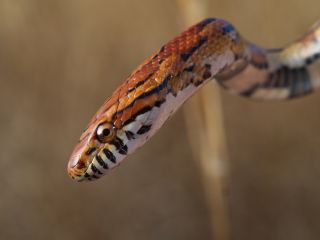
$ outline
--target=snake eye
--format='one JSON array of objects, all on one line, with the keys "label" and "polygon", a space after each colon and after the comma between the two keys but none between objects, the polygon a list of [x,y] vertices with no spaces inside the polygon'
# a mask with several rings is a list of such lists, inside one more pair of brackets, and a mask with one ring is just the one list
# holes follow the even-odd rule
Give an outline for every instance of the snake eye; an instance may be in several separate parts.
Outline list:
[{"label": "snake eye", "polygon": [[96,131],[97,137],[100,142],[105,143],[111,141],[115,136],[115,130],[114,126],[108,123],[104,123],[104,124],[99,125]]}]

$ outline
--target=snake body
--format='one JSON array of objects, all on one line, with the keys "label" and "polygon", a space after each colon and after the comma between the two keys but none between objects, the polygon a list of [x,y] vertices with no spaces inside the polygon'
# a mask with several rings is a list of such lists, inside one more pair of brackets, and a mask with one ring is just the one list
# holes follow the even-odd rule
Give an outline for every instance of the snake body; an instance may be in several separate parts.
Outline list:
[{"label": "snake body", "polygon": [[302,37],[283,48],[275,49],[264,49],[244,39],[231,24],[224,20],[212,18],[208,18],[191,27],[166,44],[143,63],[120,85],[92,118],[71,155],[68,165],[68,174],[77,181],[98,179],[111,169],[117,166],[130,154],[145,143],[149,138],[153,136],[170,116],[194,93],[206,83],[213,79],[230,92],[253,99],[264,100],[283,100],[301,96],[316,90],[320,83],[320,29],[320,23],[316,24]]}]

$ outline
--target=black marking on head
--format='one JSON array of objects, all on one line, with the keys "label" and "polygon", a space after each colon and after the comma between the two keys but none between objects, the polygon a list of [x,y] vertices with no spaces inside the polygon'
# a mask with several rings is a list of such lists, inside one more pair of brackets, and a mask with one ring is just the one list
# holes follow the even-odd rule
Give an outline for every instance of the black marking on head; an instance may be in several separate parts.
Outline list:
[{"label": "black marking on head", "polygon": [[96,157],[97,162],[101,165],[99,166],[101,166],[105,169],[108,169],[108,166],[106,162],[104,162],[102,158],[98,155]]},{"label": "black marking on head", "polygon": [[87,150],[86,155],[90,155],[97,149],[94,147],[92,148],[91,148]]},{"label": "black marking on head", "polygon": [[95,173],[97,173],[101,175],[103,173],[101,172],[100,172],[98,168],[93,164],[91,164],[91,170]]},{"label": "black marking on head", "polygon": [[116,147],[117,150],[121,149],[124,145],[123,141],[118,137],[117,137],[112,141],[109,143],[112,144]]},{"label": "black marking on head", "polygon": [[90,178],[91,176],[87,173],[85,173],[84,177],[86,178]]},{"label": "black marking on head", "polygon": [[183,53],[180,54],[180,56],[183,61],[187,61],[192,54],[204,44],[207,40],[207,38],[203,37],[202,37],[197,44],[187,51]]},{"label": "black marking on head", "polygon": [[116,158],[113,153],[109,150],[107,149],[103,149],[103,151],[105,155],[111,162],[116,163]]},{"label": "black marking on head", "polygon": [[146,133],[151,129],[152,125],[143,125],[137,132],[137,134],[141,135]]},{"label": "black marking on head", "polygon": [[132,92],[133,91],[137,88],[142,85],[151,77],[152,77],[153,73],[150,73],[145,79],[138,82],[137,82],[135,86],[129,89],[128,88],[128,93]]},{"label": "black marking on head", "polygon": [[127,155],[128,149],[127,145],[125,145],[119,149],[119,153],[123,155]]},{"label": "black marking on head", "polygon": [[192,65],[191,65],[187,67],[184,69],[182,70],[185,72],[192,72],[195,66],[194,64]]},{"label": "black marking on head", "polygon": [[136,139],[135,138],[135,136],[133,132],[129,131],[125,131],[126,136],[128,140]]}]

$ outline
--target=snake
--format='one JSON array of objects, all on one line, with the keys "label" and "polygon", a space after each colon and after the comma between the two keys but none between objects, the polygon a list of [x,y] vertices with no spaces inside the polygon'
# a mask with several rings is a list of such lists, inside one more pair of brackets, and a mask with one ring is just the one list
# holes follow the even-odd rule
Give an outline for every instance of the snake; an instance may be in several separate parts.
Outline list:
[{"label": "snake", "polygon": [[133,71],[103,104],[92,118],[83,132],[70,157],[67,168],[68,176],[77,181],[91,181],[99,178],[122,163],[127,157],[147,142],[180,107],[187,100],[203,86],[210,81],[215,81],[228,92],[251,99],[264,101],[293,99],[314,92],[320,86],[320,21],[313,25],[306,33],[296,40],[280,48],[264,48],[244,39],[232,24],[225,20],[214,18],[208,18],[190,27],[161,47]]}]

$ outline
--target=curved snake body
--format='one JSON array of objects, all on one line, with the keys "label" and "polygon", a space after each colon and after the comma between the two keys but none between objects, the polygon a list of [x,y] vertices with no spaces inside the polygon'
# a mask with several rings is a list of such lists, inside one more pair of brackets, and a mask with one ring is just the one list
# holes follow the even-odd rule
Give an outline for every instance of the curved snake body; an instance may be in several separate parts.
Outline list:
[{"label": "curved snake body", "polygon": [[71,155],[68,165],[68,172],[71,177],[79,181],[98,179],[107,171],[117,166],[130,154],[145,143],[184,102],[203,85],[213,79],[223,86],[227,91],[253,99],[266,100],[282,100],[298,97],[314,91],[320,83],[320,22],[316,25],[302,37],[284,48],[267,50],[251,43],[242,38],[235,28],[225,20],[209,18],[193,26],[166,44],[136,69],[101,107],[91,120]]}]

